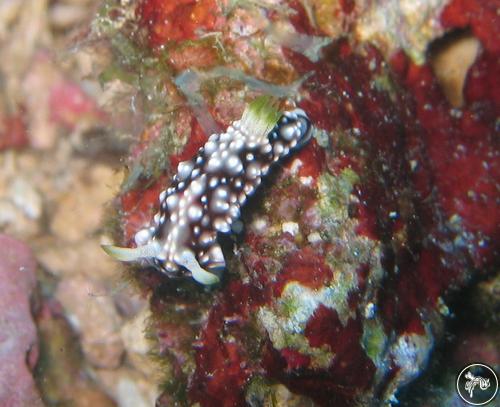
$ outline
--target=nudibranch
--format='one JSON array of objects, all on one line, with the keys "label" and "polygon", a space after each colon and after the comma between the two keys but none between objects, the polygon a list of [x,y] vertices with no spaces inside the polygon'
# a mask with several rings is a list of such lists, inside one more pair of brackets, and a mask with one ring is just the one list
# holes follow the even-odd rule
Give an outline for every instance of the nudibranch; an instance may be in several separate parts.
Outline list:
[{"label": "nudibranch", "polygon": [[179,163],[170,187],[159,195],[160,207],[151,224],[135,233],[136,248],[126,248],[104,245],[103,249],[110,255],[121,261],[142,261],[155,267],[169,276],[191,275],[197,282],[208,285],[219,282],[220,274],[226,265],[223,253],[217,239],[218,233],[227,234],[236,231],[241,224],[239,220],[241,208],[261,183],[262,177],[267,175],[272,165],[307,143],[311,136],[311,124],[305,112],[298,108],[280,113],[268,97],[260,97],[253,101],[245,110],[241,119],[233,122],[224,133],[211,135],[206,143],[191,160]]}]

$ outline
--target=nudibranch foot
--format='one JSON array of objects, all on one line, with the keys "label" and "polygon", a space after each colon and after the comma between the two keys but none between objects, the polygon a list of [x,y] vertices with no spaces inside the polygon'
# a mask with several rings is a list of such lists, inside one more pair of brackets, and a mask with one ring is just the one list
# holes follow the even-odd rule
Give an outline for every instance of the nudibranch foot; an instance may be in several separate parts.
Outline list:
[{"label": "nudibranch foot", "polygon": [[121,261],[127,262],[131,262],[136,261],[142,258],[153,258],[159,255],[161,251],[161,248],[157,242],[153,241],[146,245],[133,248],[118,247],[113,245],[101,245],[102,249],[109,255],[114,258]]},{"label": "nudibranch foot", "polygon": [[103,247],[106,252],[119,260],[126,261],[143,260],[170,276],[190,275],[201,284],[210,285],[220,281],[219,275],[226,265],[223,253],[217,239],[217,234],[240,233],[243,228],[240,220],[241,208],[258,187],[272,165],[307,143],[311,136],[311,125],[304,110],[296,109],[280,113],[271,98],[261,97],[253,101],[245,110],[241,119],[233,122],[224,133],[211,135],[205,144],[192,159],[178,164],[177,172],[173,177],[171,186],[159,195],[160,208],[150,224],[135,234],[136,249],[131,249],[108,246]]}]

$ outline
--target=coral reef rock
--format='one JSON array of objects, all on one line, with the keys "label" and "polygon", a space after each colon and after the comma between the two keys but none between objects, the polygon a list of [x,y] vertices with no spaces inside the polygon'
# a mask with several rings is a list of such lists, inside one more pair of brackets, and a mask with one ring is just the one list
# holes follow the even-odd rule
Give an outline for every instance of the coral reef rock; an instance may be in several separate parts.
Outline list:
[{"label": "coral reef rock", "polygon": [[[126,178],[114,203],[120,227],[115,236],[119,243],[132,246],[132,236],[149,222],[159,205],[158,196],[180,162],[192,158],[210,135],[240,117],[245,105],[261,93],[293,101],[306,112],[315,128],[314,140],[274,171],[258,195],[243,209],[244,232],[221,243],[228,266],[221,284],[209,291],[188,279],[170,279],[150,267],[131,271],[144,291],[151,294],[151,319],[147,334],[157,340],[157,351],[164,364],[165,386],[158,405],[181,403],[209,406],[282,405],[317,405],[356,406],[396,402],[401,389],[416,379],[426,369],[436,344],[442,341],[451,298],[477,278],[493,276],[499,259],[498,154],[498,41],[492,41],[500,25],[498,14],[490,3],[464,0],[420,2],[304,1],[229,2],[224,6],[211,0],[173,4],[165,0],[142,0],[119,7],[115,1],[107,1],[95,22],[95,34],[108,39],[115,61],[101,76],[109,81],[119,79],[138,88],[145,124],[129,157]],[[431,42],[445,34],[450,42],[466,26],[472,42],[466,67],[446,90],[440,73],[455,59],[432,64],[427,58]]]},{"label": "coral reef rock", "polygon": [[0,235],[0,406],[44,406],[30,371],[34,368],[38,358],[38,340],[36,327],[33,321],[30,306],[30,299],[36,284],[35,273],[36,264],[32,252],[25,244],[6,235]]}]

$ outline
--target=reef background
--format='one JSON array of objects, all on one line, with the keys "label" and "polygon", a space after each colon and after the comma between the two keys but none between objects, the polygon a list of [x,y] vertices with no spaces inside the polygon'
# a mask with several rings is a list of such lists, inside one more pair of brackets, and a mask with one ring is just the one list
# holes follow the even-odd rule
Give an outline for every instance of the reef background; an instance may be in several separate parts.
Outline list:
[{"label": "reef background", "polygon": [[[306,0],[300,1],[28,0],[3,2],[0,6],[0,231],[0,405],[153,406],[258,406],[359,405],[460,406],[454,387],[456,374],[469,362],[483,362],[500,369],[499,211],[500,2],[463,0]],[[208,290],[189,280],[167,280],[153,270],[128,269],[102,254],[100,242],[126,244],[156,210],[158,194],[181,161],[191,157],[212,132],[221,130],[240,116],[246,104],[261,93],[296,100],[316,126],[314,141],[277,169],[244,211],[245,233],[224,242],[228,269],[222,286]]]}]

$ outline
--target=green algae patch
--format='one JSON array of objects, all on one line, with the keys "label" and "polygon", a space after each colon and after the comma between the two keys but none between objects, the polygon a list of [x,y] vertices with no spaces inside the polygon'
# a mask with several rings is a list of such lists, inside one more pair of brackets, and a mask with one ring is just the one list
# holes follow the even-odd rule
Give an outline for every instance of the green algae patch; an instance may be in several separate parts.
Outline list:
[{"label": "green algae patch", "polygon": [[397,98],[398,92],[396,85],[388,73],[384,73],[375,77],[373,81],[373,85],[377,91],[386,92],[389,96],[392,102],[396,102]]},{"label": "green algae patch", "polygon": [[344,168],[338,176],[334,176],[325,172],[319,176],[318,187],[320,195],[319,204],[320,213],[323,219],[330,222],[345,220],[349,217],[348,212],[348,207],[350,200],[350,196],[355,184],[360,181],[358,174],[350,168]]},{"label": "green algae patch", "polygon": [[385,354],[388,340],[381,322],[377,319],[369,319],[364,322],[362,341],[361,342],[364,349],[367,354],[377,367],[382,362]]},{"label": "green algae patch", "polygon": [[260,375],[254,375],[249,381],[245,389],[245,400],[248,406],[281,407],[285,406],[290,407],[313,407],[316,405],[312,400],[305,396],[299,395],[291,392],[287,387],[282,384],[274,382]]}]

